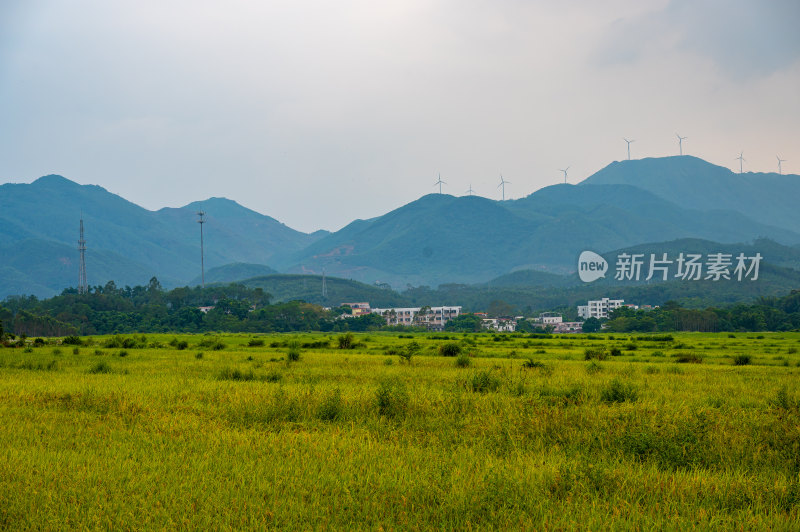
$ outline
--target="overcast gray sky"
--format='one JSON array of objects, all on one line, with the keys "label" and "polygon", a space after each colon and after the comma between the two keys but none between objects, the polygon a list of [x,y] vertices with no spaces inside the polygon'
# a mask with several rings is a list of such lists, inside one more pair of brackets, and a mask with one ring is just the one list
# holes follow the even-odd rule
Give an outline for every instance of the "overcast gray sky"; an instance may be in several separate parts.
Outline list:
[{"label": "overcast gray sky", "polygon": [[570,166],[569,179],[575,183],[625,155],[624,137],[633,138],[632,157],[677,155],[676,131],[686,137],[684,152],[738,170],[737,154],[744,151],[746,171],[777,171],[776,154],[787,160],[783,173],[800,173],[800,2],[793,0],[532,1],[514,0],[293,1],[3,0],[0,4],[0,182],[27,182],[53,172],[83,184],[98,184],[151,210],[223,195],[299,230],[338,229],[353,219],[374,217],[433,191],[440,172],[448,194],[463,195],[470,185],[479,195],[499,199],[499,173],[509,182],[505,196],[516,198],[563,179],[558,169]]}]

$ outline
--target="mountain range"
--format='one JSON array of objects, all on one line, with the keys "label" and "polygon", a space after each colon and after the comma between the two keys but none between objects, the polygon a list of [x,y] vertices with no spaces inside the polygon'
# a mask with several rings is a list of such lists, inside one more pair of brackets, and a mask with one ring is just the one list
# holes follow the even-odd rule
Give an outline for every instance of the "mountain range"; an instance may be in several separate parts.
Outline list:
[{"label": "mountain range", "polygon": [[[355,221],[338,231],[306,234],[224,198],[214,198],[180,207],[149,211],[95,185],[80,185],[58,175],[45,176],[29,184],[0,184],[0,299],[17,293],[47,297],[76,284],[78,275],[77,222],[83,216],[88,244],[86,255],[89,284],[144,284],[154,275],[167,287],[199,283],[200,246],[196,212],[205,210],[204,238],[206,282],[227,282],[274,274],[322,274],[401,288],[448,283],[474,284],[509,275],[563,286],[563,276],[574,272],[578,253],[587,249],[603,253],[644,244],[689,239],[725,244],[755,242],[764,237],[790,256],[800,243],[800,211],[791,204],[800,196],[800,175],[736,174],[695,157],[684,156],[615,162],[576,185],[563,184],[546,187],[518,200],[497,201],[475,196],[458,197],[433,193],[376,218]],[[769,264],[792,269],[798,266],[765,255]]]}]

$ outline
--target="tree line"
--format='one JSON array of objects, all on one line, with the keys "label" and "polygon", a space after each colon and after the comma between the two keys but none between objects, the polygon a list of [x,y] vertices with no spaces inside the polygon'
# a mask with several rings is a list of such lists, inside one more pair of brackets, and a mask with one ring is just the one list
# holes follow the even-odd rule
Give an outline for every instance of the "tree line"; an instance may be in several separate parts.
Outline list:
[{"label": "tree line", "polygon": [[794,290],[784,297],[761,298],[752,304],[738,304],[723,308],[688,309],[673,301],[668,302],[656,309],[644,311],[624,307],[614,310],[605,324],[605,329],[611,332],[661,332],[684,331],[707,332],[727,332],[786,331],[800,329],[800,291]]},{"label": "tree line", "polygon": [[[41,300],[33,296],[18,296],[6,298],[0,305],[0,333],[30,336],[56,336],[106,334],[174,332],[200,333],[210,331],[240,332],[363,331],[387,328],[383,317],[373,314],[340,319],[346,308],[327,309],[322,306],[301,301],[271,303],[271,295],[260,288],[250,288],[241,284],[216,285],[207,287],[184,287],[166,291],[154,276],[146,286],[118,287],[113,282],[88,288],[88,293],[80,294],[74,289],[66,289],[58,296]],[[751,304],[737,304],[729,307],[685,308],[672,300],[658,308],[646,311],[621,308],[614,311],[604,327],[611,332],[730,331],[778,331],[800,329],[800,291],[795,290],[783,297],[762,298]],[[466,314],[447,325],[447,330],[465,332],[481,330],[479,317]],[[587,319],[586,329],[599,328],[600,324]]]}]

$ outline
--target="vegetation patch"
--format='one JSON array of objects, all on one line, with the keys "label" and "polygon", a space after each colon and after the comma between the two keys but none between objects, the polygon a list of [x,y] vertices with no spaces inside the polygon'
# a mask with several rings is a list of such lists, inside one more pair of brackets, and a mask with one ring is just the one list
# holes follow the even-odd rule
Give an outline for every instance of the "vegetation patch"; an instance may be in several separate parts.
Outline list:
[{"label": "vegetation patch", "polygon": [[633,383],[623,381],[619,378],[615,378],[601,391],[601,400],[607,403],[614,403],[635,402],[638,398],[639,394],[638,389]]},{"label": "vegetation patch", "polygon": [[674,355],[675,361],[679,363],[688,363],[699,364],[703,362],[703,357],[694,353],[679,353]]},{"label": "vegetation patch", "polygon": [[398,418],[405,417],[408,410],[410,399],[409,393],[405,384],[397,378],[386,378],[381,381],[375,395],[379,414],[388,418]]},{"label": "vegetation patch", "polygon": [[473,392],[482,393],[494,392],[500,387],[501,381],[491,370],[481,370],[472,375],[469,381],[469,387]]}]

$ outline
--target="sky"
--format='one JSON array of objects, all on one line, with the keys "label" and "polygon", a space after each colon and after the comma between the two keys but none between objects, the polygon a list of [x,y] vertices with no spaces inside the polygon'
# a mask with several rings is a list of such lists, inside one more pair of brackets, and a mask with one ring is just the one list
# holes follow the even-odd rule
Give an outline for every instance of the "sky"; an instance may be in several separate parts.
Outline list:
[{"label": "sky", "polygon": [[0,183],[24,183],[54,172],[82,184],[97,184],[148,209],[175,207],[211,197],[227,197],[301,231],[337,230],[356,218],[372,218],[439,189],[434,185],[441,174],[444,194],[464,195],[470,187],[479,195],[500,200],[500,174],[507,181],[506,198],[521,198],[540,188],[563,181],[563,168],[573,184],[627,155],[623,136],[632,139],[631,158],[677,156],[679,132],[685,152],[737,171],[742,151],[745,171],[777,172],[777,155],[784,159],[783,173],[800,173],[800,3],[795,0],[605,0],[504,0],[302,1],[3,0],[0,4]]}]

